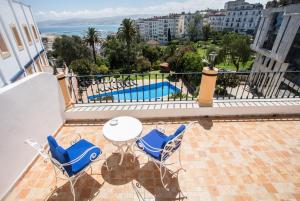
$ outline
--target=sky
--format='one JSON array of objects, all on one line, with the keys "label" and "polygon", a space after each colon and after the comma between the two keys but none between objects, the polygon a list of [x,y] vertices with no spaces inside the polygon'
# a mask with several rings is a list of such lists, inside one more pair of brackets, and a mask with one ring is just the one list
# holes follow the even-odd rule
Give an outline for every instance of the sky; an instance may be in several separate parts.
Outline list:
[{"label": "sky", "polygon": [[[184,11],[187,12],[191,12],[208,8],[217,9],[223,8],[225,3],[228,0],[21,0],[25,3],[31,5],[34,14],[37,21],[50,20],[57,20],[75,18],[95,18],[119,16],[142,14],[164,15],[165,14]],[[250,3],[262,3],[264,6],[268,0],[245,0]]]}]

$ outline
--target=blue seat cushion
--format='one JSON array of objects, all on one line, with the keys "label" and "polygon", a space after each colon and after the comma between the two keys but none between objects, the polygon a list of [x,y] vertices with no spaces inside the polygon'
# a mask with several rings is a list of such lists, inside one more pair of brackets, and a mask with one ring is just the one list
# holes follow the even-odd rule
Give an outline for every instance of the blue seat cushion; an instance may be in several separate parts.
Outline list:
[{"label": "blue seat cushion", "polygon": [[95,145],[83,139],[82,139],[70,147],[66,150],[70,161],[74,160],[84,153],[87,150],[91,148],[93,148],[87,152],[84,156],[84,157],[80,159],[80,160],[70,166],[70,168],[66,168],[67,172],[68,172],[69,176],[75,175],[86,167],[91,163],[91,159],[94,159],[98,157],[102,152],[100,148],[98,147],[94,147]]},{"label": "blue seat cushion", "polygon": [[184,125],[180,125],[177,129],[172,135],[168,136],[168,141],[172,140],[183,132],[186,128],[186,126]]},{"label": "blue seat cushion", "polygon": [[143,149],[144,151],[152,157],[158,160],[162,159],[161,158],[161,151],[154,151],[148,146],[149,145],[151,146],[152,147],[159,149],[163,149],[168,140],[168,138],[167,136],[156,129],[153,129],[153,130],[143,137],[142,140],[144,141],[148,144],[147,146],[146,144],[139,140],[136,142],[139,148]]},{"label": "blue seat cushion", "polygon": [[54,137],[50,135],[50,136],[47,137],[48,142],[50,149],[51,154],[53,158],[57,160],[57,161],[61,163],[65,163],[69,161],[68,155],[66,150],[57,144],[57,143]]}]

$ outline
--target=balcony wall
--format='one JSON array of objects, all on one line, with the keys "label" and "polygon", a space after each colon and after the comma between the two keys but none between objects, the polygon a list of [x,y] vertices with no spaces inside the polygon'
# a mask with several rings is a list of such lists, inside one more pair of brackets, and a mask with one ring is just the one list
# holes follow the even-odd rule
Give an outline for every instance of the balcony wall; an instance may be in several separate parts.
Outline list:
[{"label": "balcony wall", "polygon": [[6,191],[8,191],[13,184],[22,174],[35,157],[36,154],[34,150],[24,143],[24,139],[31,138],[37,140],[38,142],[45,143],[46,137],[48,135],[56,132],[63,124],[65,120],[64,113],[64,102],[56,77],[48,73],[37,73],[0,89],[0,125],[1,131],[0,135],[1,139],[0,154],[1,167],[0,176],[1,180],[0,185],[0,199]]}]

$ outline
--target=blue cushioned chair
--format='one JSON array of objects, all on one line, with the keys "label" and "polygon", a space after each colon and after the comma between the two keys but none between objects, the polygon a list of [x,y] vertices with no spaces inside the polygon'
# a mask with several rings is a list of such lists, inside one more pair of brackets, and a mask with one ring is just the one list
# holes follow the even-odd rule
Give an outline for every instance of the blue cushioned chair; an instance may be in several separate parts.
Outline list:
[{"label": "blue cushioned chair", "polygon": [[62,178],[57,176],[60,172],[67,178],[71,185],[70,185],[74,200],[75,200],[75,193],[74,186],[78,179],[84,172],[88,168],[90,167],[92,172],[92,168],[91,164],[99,158],[102,153],[101,149],[88,141],[80,138],[77,140],[72,142],[71,146],[65,149],[58,144],[54,137],[50,135],[47,138],[49,146],[49,151],[47,155],[42,147],[37,143],[30,140],[24,141],[33,147],[46,159],[50,159],[53,165],[57,183],[57,178]]},{"label": "blue cushioned chair", "polygon": [[180,147],[183,137],[184,133],[186,130],[193,122],[192,122],[188,125],[180,125],[177,129],[173,134],[168,136],[164,134],[164,130],[157,128],[152,130],[147,134],[136,141],[137,147],[142,151],[147,154],[148,158],[152,160],[157,167],[158,167],[160,171],[161,181],[164,187],[166,188],[166,186],[163,181],[163,179],[166,173],[166,160],[177,150],[179,150],[179,161],[181,169],[183,169],[182,167],[180,153]]}]

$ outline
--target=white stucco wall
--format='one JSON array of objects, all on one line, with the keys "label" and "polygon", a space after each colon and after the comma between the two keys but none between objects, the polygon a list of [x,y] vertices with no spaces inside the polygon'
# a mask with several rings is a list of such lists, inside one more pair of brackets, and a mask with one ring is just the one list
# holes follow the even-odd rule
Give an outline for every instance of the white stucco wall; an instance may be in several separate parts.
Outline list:
[{"label": "white stucco wall", "polygon": [[64,101],[56,77],[48,73],[37,73],[0,89],[0,140],[1,138],[0,155],[1,167],[0,176],[1,180],[0,185],[0,199],[4,194],[18,178],[34,158],[36,155],[35,151],[28,145],[24,143],[25,139],[30,138],[34,139],[41,143],[46,143],[46,139],[47,135],[55,133],[64,122]]}]

